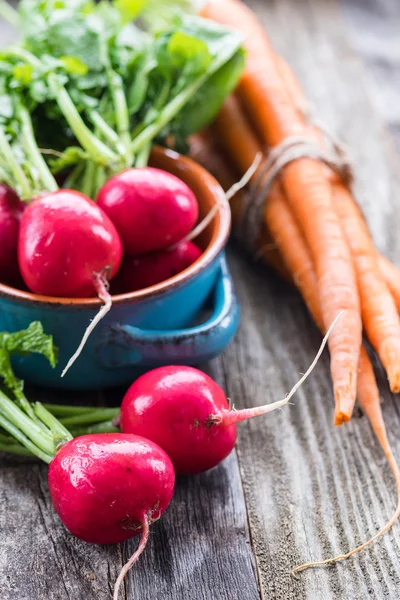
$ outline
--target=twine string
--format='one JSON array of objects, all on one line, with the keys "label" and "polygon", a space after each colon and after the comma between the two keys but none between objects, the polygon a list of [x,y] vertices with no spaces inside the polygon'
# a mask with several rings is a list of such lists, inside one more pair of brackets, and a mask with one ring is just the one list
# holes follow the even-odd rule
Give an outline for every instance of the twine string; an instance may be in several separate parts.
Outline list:
[{"label": "twine string", "polygon": [[284,167],[294,161],[305,158],[321,161],[334,171],[339,174],[344,182],[350,184],[353,177],[353,170],[344,146],[332,135],[322,123],[318,123],[314,120],[313,125],[319,128],[323,134],[328,148],[324,149],[313,139],[306,136],[291,136],[267,152],[248,193],[245,197],[241,220],[239,227],[238,235],[253,253],[257,250],[257,243],[259,239],[260,227],[263,220],[263,214],[264,206],[272,185],[277,177],[279,177]]}]

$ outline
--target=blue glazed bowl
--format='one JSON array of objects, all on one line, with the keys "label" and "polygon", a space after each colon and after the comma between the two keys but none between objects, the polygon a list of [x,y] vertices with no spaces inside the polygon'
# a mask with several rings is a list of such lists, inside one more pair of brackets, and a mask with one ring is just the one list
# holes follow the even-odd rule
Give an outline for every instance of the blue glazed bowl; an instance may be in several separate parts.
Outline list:
[{"label": "blue glazed bowl", "polygon": [[[43,386],[71,389],[94,389],[128,384],[146,370],[163,364],[199,364],[221,353],[237,331],[239,312],[224,254],[224,249],[230,230],[230,211],[228,203],[224,201],[223,191],[213,177],[193,161],[174,152],[156,148],[152,154],[151,165],[173,173],[187,183],[198,199],[201,219],[217,203],[221,203],[221,209],[208,227],[196,241],[204,250],[202,256],[188,269],[163,283],[136,292],[113,296],[113,306],[110,312],[92,333],[81,355],[64,378],[60,377],[61,371],[77,347],[87,326],[100,309],[99,299],[68,299],[39,296],[0,284],[0,331],[16,331],[26,328],[32,321],[41,320],[46,333],[51,333],[60,350],[59,365],[54,371],[42,356],[14,357],[14,366],[19,376],[30,382]],[[189,326],[205,306],[211,311],[203,322],[194,326]]]}]

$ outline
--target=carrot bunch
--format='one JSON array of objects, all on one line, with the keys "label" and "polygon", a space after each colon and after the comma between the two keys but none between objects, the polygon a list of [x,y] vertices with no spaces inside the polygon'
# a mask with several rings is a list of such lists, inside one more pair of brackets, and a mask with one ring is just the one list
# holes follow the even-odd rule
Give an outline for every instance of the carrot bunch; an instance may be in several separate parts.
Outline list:
[{"label": "carrot bunch", "polygon": [[[324,334],[339,312],[344,311],[341,321],[330,337],[331,370],[335,401],[334,424],[339,425],[350,420],[357,397],[372,426],[395,476],[398,495],[398,506],[392,518],[371,540],[347,554],[320,562],[300,566],[297,570],[346,558],[364,548],[390,528],[400,514],[400,474],[388,441],[381,409],[379,392],[372,366],[362,340],[363,332],[376,351],[386,371],[392,392],[400,393],[400,272],[386,259],[378,254],[366,224],[345,179],[316,158],[302,157],[288,163],[273,182],[265,199],[264,220],[260,224],[258,252],[262,259],[297,287],[317,325]],[[311,140],[325,150],[325,138],[322,132],[307,120],[304,109],[307,104],[300,87],[291,69],[274,51],[265,32],[253,12],[239,0],[209,1],[203,9],[202,15],[243,33],[247,52],[246,68],[235,94],[227,100],[212,128],[192,139],[191,154],[217,176],[226,190],[251,167],[257,154],[291,139],[302,138]],[[244,190],[231,201],[234,224],[240,223],[245,205]]]}]

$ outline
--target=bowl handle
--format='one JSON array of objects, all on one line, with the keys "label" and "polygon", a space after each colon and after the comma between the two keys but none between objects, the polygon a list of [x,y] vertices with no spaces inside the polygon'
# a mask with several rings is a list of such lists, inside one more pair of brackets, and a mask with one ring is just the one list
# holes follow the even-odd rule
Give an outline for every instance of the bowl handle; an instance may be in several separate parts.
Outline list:
[{"label": "bowl handle", "polygon": [[132,326],[115,324],[111,326],[107,336],[108,342],[100,354],[100,358],[103,365],[109,368],[113,368],[139,364],[143,366],[154,367],[167,364],[185,364],[189,365],[200,364],[220,354],[233,337],[237,329],[239,321],[239,308],[233,288],[233,283],[225,258],[221,258],[221,270],[217,280],[213,294],[214,309],[212,315],[206,322],[189,328],[178,330],[147,330]]}]

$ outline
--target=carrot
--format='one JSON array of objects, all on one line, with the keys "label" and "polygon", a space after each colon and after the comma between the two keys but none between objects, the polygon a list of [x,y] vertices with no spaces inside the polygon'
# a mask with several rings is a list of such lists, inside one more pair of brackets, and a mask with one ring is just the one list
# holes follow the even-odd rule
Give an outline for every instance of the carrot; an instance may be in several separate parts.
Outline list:
[{"label": "carrot", "polygon": [[358,278],[361,303],[361,311],[365,329],[371,343],[377,352],[388,375],[391,391],[395,393],[400,392],[400,318],[394,300],[378,266],[377,253],[366,225],[356,204],[350,200],[348,191],[342,187],[336,186],[334,195],[335,207],[345,230],[354,259]]},{"label": "carrot", "polygon": [[254,158],[258,153],[263,152],[263,148],[256,135],[250,128],[248,120],[243,112],[238,99],[233,94],[224,103],[217,117],[213,126],[216,138],[218,139],[231,160],[240,173],[246,172],[254,161]]},{"label": "carrot", "polygon": [[397,307],[397,309],[400,313],[400,272],[391,261],[382,255],[378,255],[378,264],[382,274],[390,290]]},{"label": "carrot", "polygon": [[[301,565],[293,571],[297,572],[312,567],[326,565],[347,558],[364,549],[390,529],[400,516],[400,474],[398,466],[389,442],[381,408],[379,392],[372,366],[366,350],[361,347],[358,375],[358,398],[360,405],[368,419],[392,471],[396,483],[397,499],[397,507],[392,517],[378,533],[365,543],[345,554],[323,561]],[[379,254],[377,260],[382,273],[400,310],[400,273],[390,261]],[[289,66],[283,59],[277,57],[281,72],[292,98],[296,100],[299,107],[306,105],[299,85]],[[354,200],[348,196],[343,199],[348,203],[354,205]],[[293,254],[294,259],[298,256],[300,251],[298,246]],[[307,287],[311,287],[313,283],[310,275]],[[301,265],[305,265],[305,259],[303,255]],[[363,217],[359,211],[359,216]]]},{"label": "carrot", "polygon": [[[219,145],[216,143],[211,131],[204,131],[199,134],[193,135],[190,140],[190,156],[207,169],[219,182],[226,191],[230,189],[238,180],[240,176],[227,162],[223,156]],[[270,236],[266,228],[265,224],[262,224],[258,246],[260,253],[259,255],[261,259],[284,279],[288,281],[292,281],[291,275],[287,269],[279,253],[275,243]],[[246,204],[244,196],[246,192],[240,189],[230,201],[232,213],[233,224],[237,226],[240,221],[243,209]]]},{"label": "carrot", "polygon": [[[281,175],[282,184],[289,204],[302,230],[311,254],[317,276],[320,305],[326,330],[340,311],[345,311],[341,324],[330,337],[331,367],[335,396],[335,423],[350,420],[356,396],[357,369],[362,332],[359,297],[351,255],[338,218],[333,207],[331,185],[326,179],[323,165],[317,161],[305,158],[293,162],[286,166]],[[238,87],[238,94],[250,114],[263,142],[270,146],[275,146],[291,136],[303,136],[307,134],[307,128],[299,117],[283,84],[274,60],[274,54],[266,35],[254,14],[243,3],[236,0],[222,0],[206,4],[203,15],[244,33],[247,58],[245,72]]]},{"label": "carrot", "polygon": [[311,257],[303,236],[291,212],[280,185],[276,184],[272,189],[265,207],[265,219],[270,232],[278,247],[286,266],[292,275],[294,283],[301,293],[304,301],[320,331],[324,331],[324,327],[319,303],[317,287],[317,280]]},{"label": "carrot", "polygon": [[[282,194],[271,194],[265,210],[267,222],[286,263],[316,323],[320,326],[322,321],[317,292],[317,282],[310,255],[296,223]],[[388,521],[371,539],[345,554],[322,561],[300,565],[294,569],[295,573],[308,568],[330,564],[350,557],[366,548],[390,529],[400,516],[400,472],[389,442],[382,413],[379,392],[372,365],[365,348],[361,346],[358,374],[357,391],[359,403],[370,422],[373,430],[383,450],[393,474],[395,480],[397,493],[397,506],[393,515]]]},{"label": "carrot", "polygon": [[[214,130],[217,137],[224,146],[225,150],[241,172],[245,172],[249,167],[254,159],[255,154],[260,151],[261,146],[256,137],[249,126],[248,121],[242,110],[239,102],[237,98],[231,97],[224,105],[214,124]],[[338,426],[344,421],[350,420],[352,408],[347,413],[336,411],[335,418],[335,422]],[[270,192],[270,196],[274,193],[274,189],[277,184],[276,181],[272,186]],[[333,376],[334,384],[336,372]],[[356,373],[354,377],[354,383],[356,380]]]},{"label": "carrot", "polygon": [[[229,169],[216,143],[211,131],[204,131],[190,137],[190,156],[208,170],[219,182],[226,192],[241,178],[241,173],[233,169]],[[231,198],[230,205],[232,214],[233,226],[237,225],[240,221],[245,204],[244,199],[244,191],[240,190]],[[248,169],[244,169],[244,172]]]},{"label": "carrot", "polygon": [[[347,187],[342,184],[335,176],[333,185],[334,193],[334,205],[343,226],[352,254],[357,274],[361,303],[361,313],[365,330],[370,341],[377,352],[388,375],[391,391],[395,393],[400,392],[400,320],[397,308],[390,289],[386,283],[378,264],[376,249],[361,212]],[[292,100],[297,107],[306,107],[306,102],[301,89],[292,71],[285,61],[279,57],[274,56],[283,80]],[[320,134],[309,125],[310,133],[318,139]]]}]

